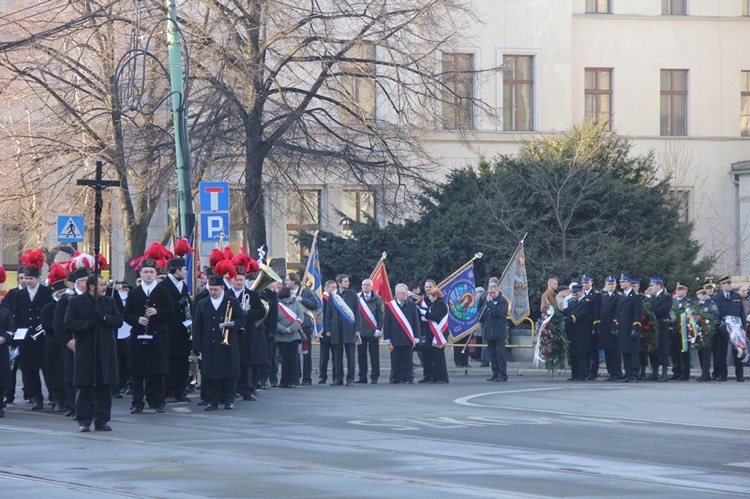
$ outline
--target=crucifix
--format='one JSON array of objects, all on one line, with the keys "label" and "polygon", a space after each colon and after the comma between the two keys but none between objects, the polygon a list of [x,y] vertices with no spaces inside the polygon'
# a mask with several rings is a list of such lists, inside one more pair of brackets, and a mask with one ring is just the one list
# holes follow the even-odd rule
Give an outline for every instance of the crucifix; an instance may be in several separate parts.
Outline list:
[{"label": "crucifix", "polygon": [[94,251],[95,267],[94,273],[99,276],[100,268],[99,258],[101,231],[101,217],[103,202],[102,193],[104,189],[111,187],[120,187],[120,181],[102,179],[102,171],[103,165],[102,161],[97,161],[96,166],[96,174],[94,180],[80,179],[77,180],[77,185],[89,186],[95,190],[95,216],[94,239],[94,243],[93,247]]}]

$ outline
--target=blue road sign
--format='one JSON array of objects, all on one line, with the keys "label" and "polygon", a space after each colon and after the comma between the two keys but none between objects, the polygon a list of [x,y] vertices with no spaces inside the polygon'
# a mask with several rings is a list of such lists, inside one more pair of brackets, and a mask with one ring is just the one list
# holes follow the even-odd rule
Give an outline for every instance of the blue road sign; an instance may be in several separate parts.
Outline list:
[{"label": "blue road sign", "polygon": [[84,242],[84,234],[83,230],[84,226],[84,216],[58,215],[57,232],[58,236],[57,238],[58,242]]},{"label": "blue road sign", "polygon": [[199,188],[199,197],[201,208],[201,212],[214,212],[218,211],[223,212],[229,211],[230,198],[229,197],[229,182],[201,182]]},{"label": "blue road sign", "polygon": [[200,215],[200,235],[201,241],[219,241],[221,232],[225,234],[225,240],[228,240],[229,234],[229,212],[202,212]]}]

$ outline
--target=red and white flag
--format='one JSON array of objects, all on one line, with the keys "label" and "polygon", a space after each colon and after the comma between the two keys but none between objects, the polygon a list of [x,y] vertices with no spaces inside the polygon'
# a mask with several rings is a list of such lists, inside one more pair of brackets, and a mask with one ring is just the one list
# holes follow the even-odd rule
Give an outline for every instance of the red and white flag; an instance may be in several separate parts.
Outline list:
[{"label": "red and white flag", "polygon": [[393,296],[388,278],[384,260],[387,253],[384,252],[382,257],[371,274],[369,279],[373,281],[373,292],[377,293],[382,298],[385,304],[393,300]]}]

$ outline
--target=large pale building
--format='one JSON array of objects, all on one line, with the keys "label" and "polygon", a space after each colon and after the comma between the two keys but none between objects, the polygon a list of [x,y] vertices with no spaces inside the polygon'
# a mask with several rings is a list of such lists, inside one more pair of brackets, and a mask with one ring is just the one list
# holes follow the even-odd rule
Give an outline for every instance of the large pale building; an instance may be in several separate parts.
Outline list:
[{"label": "large pale building", "polygon": [[[565,130],[585,120],[607,119],[612,130],[633,140],[633,154],[654,153],[662,175],[672,177],[674,196],[681,200],[683,220],[695,223],[695,234],[705,253],[716,255],[715,273],[750,275],[750,42],[750,0],[475,0],[485,25],[477,26],[475,37],[443,54],[441,64],[466,69],[503,68],[486,76],[465,77],[452,83],[458,91],[480,97],[498,110],[498,120],[483,118],[469,107],[444,109],[444,128],[426,133],[426,146],[441,163],[445,170],[476,163],[479,153],[489,157],[516,152],[521,141]],[[355,185],[312,185],[289,202],[293,210],[272,217],[271,254],[286,255],[293,263],[298,253],[287,236],[299,227],[319,226],[328,230],[341,230],[337,209],[354,218],[377,213],[378,200]],[[464,137],[456,131],[461,128],[468,132]]]}]

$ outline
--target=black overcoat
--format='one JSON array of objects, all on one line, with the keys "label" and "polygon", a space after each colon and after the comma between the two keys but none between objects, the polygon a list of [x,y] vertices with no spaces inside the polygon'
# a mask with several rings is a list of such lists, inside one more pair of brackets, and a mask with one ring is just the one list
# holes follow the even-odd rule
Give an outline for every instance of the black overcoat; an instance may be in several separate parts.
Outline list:
[{"label": "black overcoat", "polygon": [[[129,342],[128,357],[131,376],[139,376],[166,375],[169,371],[169,322],[175,319],[175,313],[171,298],[165,288],[156,285],[148,297],[141,286],[137,286],[129,292],[124,313],[124,320],[132,327]],[[157,312],[154,316],[150,317],[148,326],[144,327],[138,323],[138,319],[145,314],[145,309],[153,306]],[[137,336],[145,333],[153,335],[152,339],[146,340],[138,339]]]},{"label": "black overcoat", "polygon": [[169,354],[173,356],[184,356],[186,359],[191,349],[190,333],[187,328],[183,323],[187,320],[186,313],[189,304],[192,307],[187,288],[187,284],[183,282],[182,291],[178,290],[176,286],[168,276],[156,286],[166,290],[171,300],[175,313],[173,320],[166,321],[169,334]]},{"label": "black overcoat", "polygon": [[598,349],[613,350],[617,350],[617,340],[616,336],[612,334],[613,330],[616,332],[616,326],[614,325],[617,300],[617,293],[613,292],[611,295],[603,290],[600,295],[599,328],[598,342],[597,345]]},{"label": "black overcoat", "polygon": [[[207,379],[222,379],[240,377],[240,345],[238,339],[237,331],[245,327],[246,317],[239,303],[225,291],[219,308],[215,309],[210,297],[200,301],[196,306],[193,325],[193,337],[192,344],[194,350],[201,352],[202,356],[201,374]],[[222,344],[223,338],[223,333],[219,325],[225,321],[227,313],[227,306],[231,306],[229,321],[234,322],[234,326],[229,329],[228,345]]]},{"label": "black overcoat", "polygon": [[64,361],[62,348],[56,336],[56,332],[54,320],[54,315],[58,301],[54,300],[47,304],[42,308],[41,313],[42,325],[44,329],[45,351],[45,379],[49,387],[56,389],[61,388],[64,384]]},{"label": "black overcoat", "polygon": [[75,340],[76,348],[74,358],[74,373],[73,382],[74,386],[111,385],[120,385],[117,355],[117,330],[123,325],[123,320],[116,306],[113,298],[104,296],[98,298],[98,304],[88,292],[70,298],[68,304],[65,315],[65,327],[72,333]]},{"label": "black overcoat", "polygon": [[[324,325],[325,331],[331,333],[330,339],[332,344],[346,343],[355,343],[355,333],[361,331],[360,321],[361,321],[357,295],[352,289],[346,289],[339,295],[353,312],[354,320],[353,324],[346,319],[333,302],[335,299],[333,292],[329,298],[329,306],[326,310],[326,315]],[[415,334],[420,335],[417,331]]]},{"label": "black overcoat", "polygon": [[504,340],[507,336],[507,318],[509,305],[503,294],[499,293],[495,299],[490,298],[489,293],[484,302],[481,319],[483,331],[483,340]]},{"label": "black overcoat", "polygon": [[26,337],[20,342],[21,368],[25,370],[38,370],[44,368],[45,356],[45,339],[39,336],[35,341],[32,337],[36,332],[36,328],[41,325],[41,309],[47,304],[53,301],[51,289],[39,283],[33,302],[30,298],[27,288],[18,292],[15,297],[13,304],[14,308],[14,321],[17,328],[29,328]]},{"label": "black overcoat", "polygon": [[0,337],[5,338],[5,343],[0,348],[0,389],[4,390],[9,389],[13,389],[11,376],[9,354],[8,346],[10,345],[12,337],[10,333],[16,329],[14,323],[12,315],[9,308],[0,307]]},{"label": "black overcoat", "polygon": [[594,312],[594,304],[592,300],[589,296],[584,295],[579,299],[574,299],[570,301],[565,311],[566,316],[565,323],[565,329],[567,337],[570,343],[569,352],[571,356],[586,356],[590,350],[592,331],[592,324]]},{"label": "black overcoat", "polygon": [[[631,290],[629,294],[622,294],[618,295],[616,307],[617,331],[617,349],[619,354],[632,354],[639,353],[641,345],[640,333],[642,324],[643,310],[643,296]],[[631,338],[631,333],[635,329],[638,333],[635,338]]]},{"label": "black overcoat", "polygon": [[659,333],[659,342],[658,353],[662,358],[667,358],[671,355],[669,339],[671,322],[670,316],[673,303],[673,299],[666,291],[662,291],[658,296],[653,296],[649,298],[651,309],[656,317],[658,323]]},{"label": "black overcoat", "polygon": [[[390,307],[387,303],[384,308],[384,314],[383,331],[385,340],[390,340],[393,346],[412,346],[412,342],[396,318]],[[410,300],[407,300],[401,309],[408,322],[411,326],[413,334],[417,336],[420,334],[420,315],[416,304]],[[398,303],[394,300],[393,304],[398,308]],[[334,304],[329,304],[329,308],[333,308]]]}]

